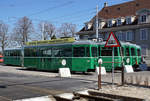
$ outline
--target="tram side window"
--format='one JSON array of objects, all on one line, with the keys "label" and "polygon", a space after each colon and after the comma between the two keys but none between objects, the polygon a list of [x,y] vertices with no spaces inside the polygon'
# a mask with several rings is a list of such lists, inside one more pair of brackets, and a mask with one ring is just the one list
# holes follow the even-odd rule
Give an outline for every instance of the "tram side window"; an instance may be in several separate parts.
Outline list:
[{"label": "tram side window", "polygon": [[140,55],[141,57],[141,52],[139,48],[137,51],[139,57]]},{"label": "tram side window", "polygon": [[21,56],[22,56],[20,49],[18,53],[20,57]]},{"label": "tram side window", "polygon": [[131,48],[131,52],[132,56],[135,56],[135,49],[133,48]]},{"label": "tram side window", "polygon": [[16,52],[16,56],[19,56],[19,51],[17,50]]},{"label": "tram side window", "polygon": [[72,48],[71,47],[69,48],[61,48],[60,51],[60,56],[63,57],[72,57]]},{"label": "tram side window", "polygon": [[126,48],[126,56],[129,56],[129,48]]},{"label": "tram side window", "polygon": [[5,56],[9,56],[9,52],[7,51],[5,51],[4,54]]},{"label": "tram side window", "polygon": [[52,57],[60,57],[60,52],[59,48],[53,48],[52,51]]},{"label": "tram side window", "polygon": [[37,52],[36,48],[32,48],[31,51],[31,56],[37,56]]},{"label": "tram side window", "polygon": [[13,56],[17,56],[17,52],[18,51],[14,50]]},{"label": "tram side window", "polygon": [[98,55],[101,56],[101,52],[99,51],[101,51],[101,47],[98,47]]},{"label": "tram side window", "polygon": [[90,48],[88,47],[86,47],[86,56],[89,57],[90,57]]},{"label": "tram side window", "polygon": [[117,47],[114,47],[114,56],[119,56],[119,55],[120,49],[119,51]]},{"label": "tram side window", "polygon": [[10,56],[10,52],[8,51],[6,51],[6,56]]},{"label": "tram side window", "polygon": [[13,51],[10,51],[10,56],[14,56]]},{"label": "tram side window", "polygon": [[36,50],[38,50],[37,53],[38,56],[41,57],[39,56],[43,57],[44,56],[44,52],[46,49],[42,47],[40,47]]},{"label": "tram side window", "polygon": [[74,57],[84,57],[85,55],[85,48],[83,47],[74,47],[73,54]]},{"label": "tram side window", "polygon": [[30,56],[30,49],[25,49],[25,54],[23,54],[27,57]]},{"label": "tram side window", "polygon": [[43,56],[50,57],[52,56],[52,50],[50,49],[45,50],[43,52]]},{"label": "tram side window", "polygon": [[120,53],[122,55],[124,56],[125,50],[122,46],[121,49],[122,54]]},{"label": "tram side window", "polygon": [[37,52],[35,48],[28,48],[26,49],[25,50],[25,56],[30,57],[36,56]]},{"label": "tram side window", "polygon": [[93,57],[97,57],[97,48],[96,47],[92,47],[92,55]]}]

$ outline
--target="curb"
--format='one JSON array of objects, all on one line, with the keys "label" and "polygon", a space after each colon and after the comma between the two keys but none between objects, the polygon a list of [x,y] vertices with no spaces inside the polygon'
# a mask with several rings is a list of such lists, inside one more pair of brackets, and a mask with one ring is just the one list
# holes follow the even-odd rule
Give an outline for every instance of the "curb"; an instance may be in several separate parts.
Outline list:
[{"label": "curb", "polygon": [[24,99],[14,100],[12,101],[56,101],[51,95],[49,96],[44,96],[31,98]]}]

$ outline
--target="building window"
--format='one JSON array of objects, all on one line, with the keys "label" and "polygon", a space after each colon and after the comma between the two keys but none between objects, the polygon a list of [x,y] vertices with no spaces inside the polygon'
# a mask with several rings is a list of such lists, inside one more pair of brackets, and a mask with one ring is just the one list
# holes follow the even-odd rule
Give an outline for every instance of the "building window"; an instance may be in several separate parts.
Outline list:
[{"label": "building window", "polygon": [[131,31],[127,31],[126,34],[126,41],[132,41],[133,39],[133,32]]},{"label": "building window", "polygon": [[108,27],[112,27],[112,20],[109,20],[108,23]]},{"label": "building window", "polygon": [[98,36],[98,38],[102,38],[103,40],[104,37],[102,33],[99,33]]},{"label": "building window", "polygon": [[131,21],[131,17],[127,17],[129,18],[126,18],[126,24],[131,24],[132,22]]},{"label": "building window", "polygon": [[85,30],[88,30],[88,25],[86,24],[85,26]]},{"label": "building window", "polygon": [[141,23],[142,22],[146,22],[146,20],[147,16],[145,15],[141,15],[140,18]]},{"label": "building window", "polygon": [[141,45],[141,50],[142,48],[141,52],[143,56],[148,56],[148,46],[146,45]]},{"label": "building window", "polygon": [[118,39],[120,41],[124,40],[123,39],[123,34],[121,31],[119,33],[118,31],[116,35]]},{"label": "building window", "polygon": [[147,40],[148,36],[147,31],[147,29],[141,29],[140,32],[140,40]]},{"label": "building window", "polygon": [[117,19],[117,25],[119,25],[117,26],[122,25],[121,19],[119,19],[121,18]]}]

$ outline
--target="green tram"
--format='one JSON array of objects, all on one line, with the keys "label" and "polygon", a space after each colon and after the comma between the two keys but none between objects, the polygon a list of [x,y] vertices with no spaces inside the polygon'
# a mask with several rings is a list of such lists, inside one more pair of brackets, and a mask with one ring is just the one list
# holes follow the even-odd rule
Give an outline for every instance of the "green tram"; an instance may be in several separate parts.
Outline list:
[{"label": "green tram", "polygon": [[114,48],[114,68],[117,69],[121,69],[122,65],[122,60],[125,66],[126,65],[131,65],[135,68],[138,67],[141,62],[141,47],[135,44],[132,44],[128,42],[121,42],[121,47],[104,47],[105,46],[105,42],[100,42],[102,43],[98,43],[99,59],[100,57],[103,61],[102,67],[103,66],[104,66],[106,70],[107,71],[111,71],[112,69],[112,53],[113,55],[112,50]]},{"label": "green tram", "polygon": [[[105,42],[95,42],[87,40],[85,41],[77,41],[73,40],[68,42],[63,42],[62,41],[57,43],[57,42],[53,40],[49,40],[46,45],[45,42],[47,41],[42,41],[43,44],[39,44],[42,43],[38,41],[32,42],[31,42],[22,48],[18,49],[6,50],[4,52],[4,64],[9,65],[15,65],[20,66],[25,65],[23,66],[29,69],[45,70],[54,71],[64,67],[70,68],[71,71],[87,72],[88,71],[95,71],[95,69],[98,65],[98,60],[100,57],[103,61],[102,67],[103,65],[106,69],[106,71],[111,71],[112,69],[112,48],[107,47],[103,47],[105,46]],[[141,47],[137,45],[126,42],[121,42],[121,48],[119,47],[114,47],[114,68],[117,69],[121,69],[122,65],[122,60],[125,65],[132,65],[133,67],[137,67],[141,62]]]},{"label": "green tram", "polygon": [[21,49],[19,48],[15,49],[8,49],[4,51],[4,58],[3,56],[4,62],[3,63],[7,65],[12,65],[21,66],[22,61],[20,60],[22,60],[21,57],[22,57],[21,53]]},{"label": "green tram", "polygon": [[[58,68],[68,67],[72,71],[86,72],[92,70],[94,71],[96,67],[98,55],[97,57],[98,50],[97,52],[98,47],[97,44],[92,41],[77,41],[70,43],[58,44],[36,45],[28,46],[28,45],[24,47],[24,67],[28,68],[29,69],[45,70],[54,71],[60,69]],[[5,49],[5,54],[4,63],[6,64],[13,65],[17,65],[21,66],[21,58],[16,58],[16,54],[12,54],[12,56],[6,54],[8,54],[11,52],[13,53],[15,50],[10,51],[6,50]],[[20,51],[21,53],[21,48]],[[18,56],[20,55],[19,53]]]}]

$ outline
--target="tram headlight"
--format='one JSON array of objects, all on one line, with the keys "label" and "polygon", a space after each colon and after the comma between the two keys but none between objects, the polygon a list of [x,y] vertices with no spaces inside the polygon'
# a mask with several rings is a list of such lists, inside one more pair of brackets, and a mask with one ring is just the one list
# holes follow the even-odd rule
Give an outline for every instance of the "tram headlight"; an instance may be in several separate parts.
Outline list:
[{"label": "tram headlight", "polygon": [[64,58],[61,63],[62,63],[63,66],[67,65],[66,64],[66,60]]},{"label": "tram headlight", "polygon": [[103,60],[101,58],[99,59],[98,60],[98,64],[102,64]]}]

